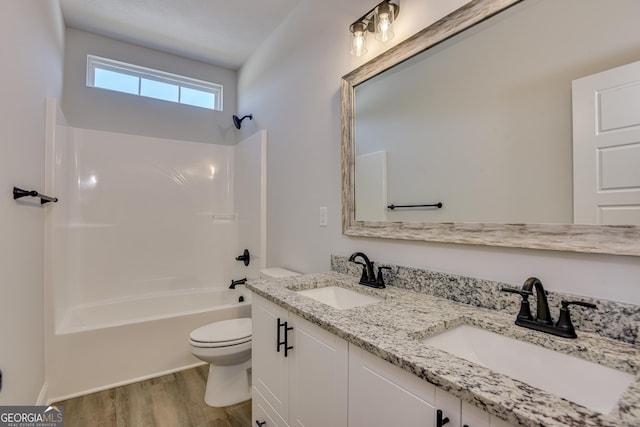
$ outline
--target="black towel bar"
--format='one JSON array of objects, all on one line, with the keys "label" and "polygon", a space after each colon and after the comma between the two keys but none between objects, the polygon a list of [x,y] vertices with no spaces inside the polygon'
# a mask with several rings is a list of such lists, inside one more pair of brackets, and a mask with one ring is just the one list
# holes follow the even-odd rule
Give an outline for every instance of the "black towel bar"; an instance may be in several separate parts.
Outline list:
[{"label": "black towel bar", "polygon": [[393,210],[397,208],[411,208],[430,207],[434,207],[438,208],[438,209],[443,207],[443,203],[439,202],[435,204],[429,204],[409,205],[396,205],[392,204],[387,206],[388,209]]},{"label": "black towel bar", "polygon": [[14,200],[20,198],[29,196],[30,197],[36,197],[41,199],[41,204],[52,202],[57,202],[59,198],[48,196],[41,194],[34,190],[29,191],[21,189],[17,187],[13,187],[13,196]]}]

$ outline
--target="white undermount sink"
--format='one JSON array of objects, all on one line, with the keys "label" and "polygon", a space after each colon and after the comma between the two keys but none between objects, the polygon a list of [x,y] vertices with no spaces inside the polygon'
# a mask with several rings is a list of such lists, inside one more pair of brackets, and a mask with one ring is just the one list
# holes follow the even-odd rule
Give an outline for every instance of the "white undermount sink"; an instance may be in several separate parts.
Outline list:
[{"label": "white undermount sink", "polygon": [[496,333],[466,325],[462,325],[422,340],[426,344],[513,378],[603,414],[608,414],[613,408],[634,379],[633,375],[536,345],[514,339]]},{"label": "white undermount sink", "polygon": [[337,286],[328,286],[299,291],[297,293],[323,303],[338,309],[348,309],[372,304],[380,301],[380,299],[375,297],[356,292]]}]

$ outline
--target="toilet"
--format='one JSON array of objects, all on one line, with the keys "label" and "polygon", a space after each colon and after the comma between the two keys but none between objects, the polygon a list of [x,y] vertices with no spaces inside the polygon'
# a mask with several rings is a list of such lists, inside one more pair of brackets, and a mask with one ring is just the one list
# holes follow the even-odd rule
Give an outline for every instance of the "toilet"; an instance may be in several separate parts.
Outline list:
[{"label": "toilet", "polygon": [[[251,341],[252,335],[250,318],[237,318],[207,324],[192,331],[189,336],[191,351],[194,356],[210,364],[204,400],[207,405],[214,407],[225,407],[251,399],[251,381],[250,377],[251,361]],[[292,271],[280,268],[261,269],[260,278],[273,278],[293,276],[298,274]]]}]

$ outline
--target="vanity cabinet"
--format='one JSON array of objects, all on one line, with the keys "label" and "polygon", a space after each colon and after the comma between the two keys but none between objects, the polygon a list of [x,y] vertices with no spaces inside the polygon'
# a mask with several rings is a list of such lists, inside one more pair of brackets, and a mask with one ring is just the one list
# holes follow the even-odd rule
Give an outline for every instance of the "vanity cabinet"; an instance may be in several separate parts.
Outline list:
[{"label": "vanity cabinet", "polygon": [[[406,427],[427,427],[460,426],[460,403],[459,399],[412,374],[397,367],[365,351],[350,343],[349,350],[349,427],[383,427],[395,425]],[[441,411],[442,420],[449,418],[449,422],[437,424],[438,411]]]},{"label": "vanity cabinet", "polygon": [[[293,314],[254,293],[252,297],[252,337],[253,425],[265,427],[299,426],[312,427],[387,427],[391,426],[418,427],[512,427],[503,421],[402,369],[360,348]],[[441,411],[441,419],[448,422],[438,424],[438,411]]]},{"label": "vanity cabinet", "polygon": [[346,341],[303,319],[259,296],[254,294],[252,301],[252,349],[253,417],[255,425],[261,425],[265,427],[292,425],[310,427],[347,427],[348,353],[348,345]]},{"label": "vanity cabinet", "polygon": [[468,403],[404,370],[367,352],[352,344],[349,345],[349,427],[387,427],[393,425],[409,427],[511,427],[509,424]]}]

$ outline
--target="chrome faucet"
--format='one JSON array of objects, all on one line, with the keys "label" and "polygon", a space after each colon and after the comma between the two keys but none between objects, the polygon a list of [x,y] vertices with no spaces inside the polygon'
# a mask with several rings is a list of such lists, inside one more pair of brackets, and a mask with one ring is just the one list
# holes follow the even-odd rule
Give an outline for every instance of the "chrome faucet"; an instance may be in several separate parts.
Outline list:
[{"label": "chrome faucet", "polygon": [[[502,291],[521,294],[522,299],[520,309],[515,322],[516,325],[543,332],[566,338],[576,338],[577,336],[570,317],[568,306],[572,304],[594,309],[597,308],[595,304],[579,301],[561,301],[560,319],[554,324],[550,314],[548,302],[544,288],[540,280],[533,276],[525,281],[520,290],[508,288],[503,288]],[[528,297],[533,294],[534,287],[536,292],[537,312],[536,318],[532,317],[529,304]]]},{"label": "chrome faucet", "polygon": [[[349,257],[349,261],[362,266],[363,268],[361,277],[359,283],[366,286],[377,288],[385,288],[382,270],[385,269],[391,269],[388,267],[378,267],[378,274],[377,279],[374,270],[374,264],[364,253],[360,252],[355,252]],[[357,258],[361,258],[364,262],[364,263],[356,261]]]}]

